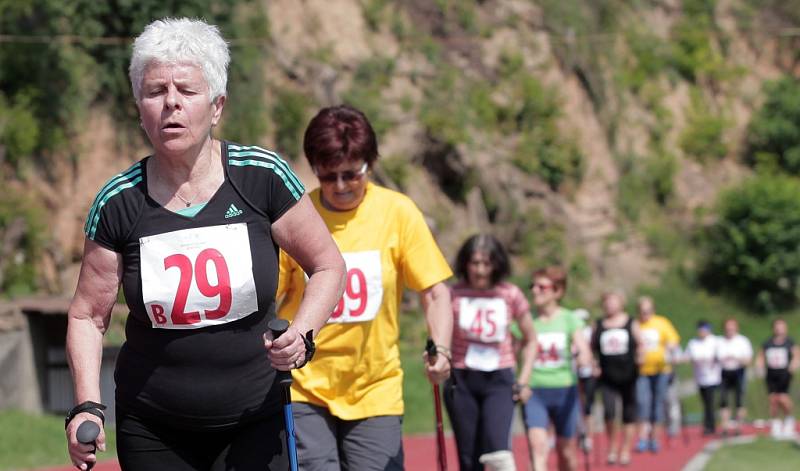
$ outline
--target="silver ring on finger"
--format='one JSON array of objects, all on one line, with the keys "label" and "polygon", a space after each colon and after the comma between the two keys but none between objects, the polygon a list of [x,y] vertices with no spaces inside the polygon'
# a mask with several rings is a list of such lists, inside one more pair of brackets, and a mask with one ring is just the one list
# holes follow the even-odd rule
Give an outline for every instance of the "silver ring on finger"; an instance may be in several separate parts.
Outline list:
[{"label": "silver ring on finger", "polygon": [[295,369],[299,369],[298,362],[296,359],[294,362],[294,367]]}]

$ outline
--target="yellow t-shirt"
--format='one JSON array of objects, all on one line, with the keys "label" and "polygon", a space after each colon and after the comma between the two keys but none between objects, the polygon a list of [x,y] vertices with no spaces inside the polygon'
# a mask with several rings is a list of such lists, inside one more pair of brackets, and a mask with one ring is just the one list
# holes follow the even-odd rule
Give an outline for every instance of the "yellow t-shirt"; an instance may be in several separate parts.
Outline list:
[{"label": "yellow t-shirt", "polygon": [[[452,276],[452,271],[435,242],[421,212],[409,197],[368,182],[364,201],[354,210],[343,212],[329,211],[321,205],[319,188],[308,194],[345,259],[348,271],[345,292],[329,321],[315,340],[317,348],[313,361],[301,369],[293,371],[292,400],[326,406],[333,415],[345,420],[356,420],[374,416],[403,414],[402,376],[398,343],[399,333],[398,315],[403,288],[408,287],[416,291],[424,290]],[[279,317],[291,320],[301,302],[306,278],[301,266],[281,251],[279,282],[276,299],[283,297],[278,313]]]},{"label": "yellow t-shirt", "polygon": [[667,373],[671,371],[671,366],[666,360],[666,350],[668,345],[679,345],[680,338],[672,323],[665,317],[653,314],[646,322],[640,323],[640,328],[644,350],[644,359],[640,369],[640,374],[645,375],[653,375],[661,373]]}]

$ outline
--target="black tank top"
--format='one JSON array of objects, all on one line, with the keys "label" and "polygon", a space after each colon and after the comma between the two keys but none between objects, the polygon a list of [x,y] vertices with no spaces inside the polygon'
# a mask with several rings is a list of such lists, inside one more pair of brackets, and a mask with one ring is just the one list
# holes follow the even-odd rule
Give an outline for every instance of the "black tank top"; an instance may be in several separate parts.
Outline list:
[{"label": "black tank top", "polygon": [[629,318],[623,327],[608,328],[604,327],[602,319],[598,320],[595,327],[595,331],[592,341],[593,350],[597,356],[601,369],[601,380],[616,384],[625,384],[635,380],[638,375],[638,367],[636,363],[636,344],[632,331],[633,318]]},{"label": "black tank top", "polygon": [[777,344],[774,337],[770,337],[762,346],[764,353],[767,370],[773,372],[787,372],[793,357],[792,352],[794,342],[790,337],[786,337],[784,343]]}]

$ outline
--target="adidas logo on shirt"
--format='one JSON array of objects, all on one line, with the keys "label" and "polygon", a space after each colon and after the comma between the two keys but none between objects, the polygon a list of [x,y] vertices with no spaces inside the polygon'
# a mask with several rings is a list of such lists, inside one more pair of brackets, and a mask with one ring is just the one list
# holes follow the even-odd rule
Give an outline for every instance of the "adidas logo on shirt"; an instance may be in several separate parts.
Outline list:
[{"label": "adidas logo on shirt", "polygon": [[225,218],[230,218],[234,217],[239,216],[244,213],[243,212],[243,211],[239,209],[233,204],[231,204],[227,210],[225,216]]}]

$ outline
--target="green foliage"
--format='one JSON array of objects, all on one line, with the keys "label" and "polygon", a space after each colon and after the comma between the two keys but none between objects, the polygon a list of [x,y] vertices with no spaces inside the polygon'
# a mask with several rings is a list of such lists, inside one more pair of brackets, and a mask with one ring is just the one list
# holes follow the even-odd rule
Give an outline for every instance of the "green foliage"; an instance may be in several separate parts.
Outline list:
[{"label": "green foliage", "polygon": [[567,182],[579,182],[582,178],[585,170],[583,155],[572,141],[562,141],[558,136],[555,125],[538,127],[524,135],[512,158],[512,163],[526,173],[539,175],[554,191],[558,190]]},{"label": "green foliage", "polygon": [[521,255],[527,267],[540,267],[550,265],[556,265],[569,266],[567,255],[565,236],[565,229],[559,224],[545,217],[540,210],[534,207],[527,210],[524,214],[520,215],[520,222],[517,229],[518,234],[515,239],[519,241],[512,244],[508,249],[511,254]]},{"label": "green foliage", "polygon": [[388,156],[380,159],[379,162],[381,167],[389,178],[396,184],[401,191],[405,190],[410,176],[409,162],[401,156]]},{"label": "green foliage", "polygon": [[10,229],[21,223],[25,230],[8,255],[12,258],[1,261],[0,266],[5,268],[2,278],[3,282],[0,288],[0,292],[10,296],[30,293],[36,291],[38,277],[36,263],[46,243],[46,218],[45,210],[34,201],[25,195],[20,195],[13,192],[2,192],[0,196],[0,239],[1,241]]},{"label": "green foliage", "polygon": [[358,108],[367,115],[378,137],[382,136],[392,125],[385,111],[385,103],[382,97],[382,91],[390,85],[395,68],[395,62],[391,58],[376,56],[360,63],[356,69],[351,87],[343,96],[343,100],[347,103]]},{"label": "green foliage", "polygon": [[[245,3],[236,11],[232,23],[236,25],[225,32],[232,43],[228,90],[225,112],[225,117],[222,121],[222,129],[218,136],[229,140],[247,144],[260,142],[267,132],[270,122],[268,110],[264,103],[264,92],[266,81],[264,70],[264,63],[267,57],[266,45],[270,35],[266,15],[261,2]],[[276,126],[276,142],[281,142],[283,128]],[[279,121],[280,117],[273,116],[271,121]],[[296,142],[291,148],[296,150]],[[291,158],[297,154],[289,154]]]},{"label": "green foliage", "polygon": [[766,101],[750,122],[747,139],[748,143],[747,158],[752,165],[761,164],[774,166],[794,175],[800,175],[800,81],[788,77],[775,81],[765,84]]},{"label": "green foliage", "polygon": [[718,221],[707,231],[705,277],[712,286],[723,288],[739,296],[762,311],[772,311],[778,308],[796,305],[800,291],[800,183],[792,177],[768,175],[762,175],[720,195],[717,210]]},{"label": "green foliage", "polygon": [[680,76],[689,81],[697,83],[703,81],[709,81],[713,83],[719,83],[736,75],[738,70],[728,65],[718,45],[715,41],[722,34],[715,25],[714,12],[717,0],[684,0],[682,4],[683,14],[681,18],[674,26],[671,32],[671,43],[672,47],[669,56],[669,62],[671,66]]},{"label": "green foliage", "polygon": [[384,15],[384,10],[388,3],[388,0],[362,0],[362,7],[363,15],[368,27],[373,31],[378,31],[380,28],[381,21]]},{"label": "green foliage", "polygon": [[275,101],[271,113],[275,124],[276,150],[282,155],[288,158],[295,159],[300,155],[300,143],[308,120],[307,116],[310,103],[306,95],[289,90],[278,90],[275,95]]},{"label": "green foliage", "polygon": [[633,154],[626,154],[617,157],[620,169],[620,178],[618,186],[617,205],[623,215],[630,221],[638,222],[642,209],[662,207],[669,202],[674,190],[674,176],[677,166],[676,160],[670,153],[657,153],[644,156]]},{"label": "green foliage", "polygon": [[491,116],[495,124],[508,135],[522,134],[512,157],[512,163],[524,172],[539,176],[554,190],[560,190],[565,183],[576,183],[581,181],[585,167],[584,158],[574,141],[563,137],[559,130],[557,121],[561,114],[559,98],[555,88],[546,87],[534,77],[526,73],[519,58],[513,55],[505,55],[501,57],[500,75],[505,78],[514,86],[510,105],[503,107],[494,106]]},{"label": "green foliage", "polygon": [[660,38],[649,32],[643,31],[639,28],[633,27],[625,32],[625,42],[631,53],[622,57],[623,65],[617,73],[617,79],[623,87],[631,89],[634,93],[638,93],[647,83],[654,80],[667,69],[669,58],[669,45]]},{"label": "green foliage", "polygon": [[727,119],[707,104],[700,93],[696,91],[692,93],[691,106],[688,112],[686,127],[679,138],[679,144],[684,153],[702,162],[721,159],[726,156],[728,149],[723,139],[728,123]]},{"label": "green foliage", "polygon": [[[110,104],[121,131],[136,129],[137,118],[127,74],[130,51],[130,40],[141,32],[146,24],[157,18],[183,16],[204,18],[220,27],[228,39],[235,39],[240,34],[251,34],[266,23],[256,9],[249,11],[248,22],[242,25],[232,19],[237,8],[254,2],[250,0],[235,2],[216,2],[212,0],[165,1],[147,0],[139,1],[97,2],[89,0],[62,1],[56,0],[25,0],[0,4],[0,30],[3,34],[34,38],[11,43],[12,47],[0,47],[0,88],[12,106],[27,106],[26,113],[12,115],[10,119],[17,145],[12,158],[16,161],[35,155],[40,159],[51,150],[62,150],[71,144],[71,138],[83,126],[90,106],[100,103]],[[238,80],[251,80],[263,85],[254,67],[243,62],[244,73],[232,68],[229,88],[236,89]],[[30,149],[30,137],[34,129],[39,129],[35,147]],[[240,51],[256,45],[234,45],[234,57]],[[258,106],[258,100],[249,99],[250,107]],[[23,149],[27,155],[18,155]]]},{"label": "green foliage", "polygon": [[444,66],[439,69],[437,75],[425,90],[425,97],[421,107],[419,119],[429,134],[435,139],[448,144],[455,145],[461,143],[469,143],[471,138],[468,128],[470,123],[469,108],[464,105],[464,101],[460,99],[463,95],[463,83],[459,80],[461,73],[456,68]]},{"label": "green foliage", "polygon": [[36,147],[40,136],[39,122],[30,110],[31,97],[24,93],[17,94],[14,105],[9,106],[4,96],[0,92],[0,141],[5,147],[6,159],[13,167],[17,168],[22,160],[31,154]]}]

